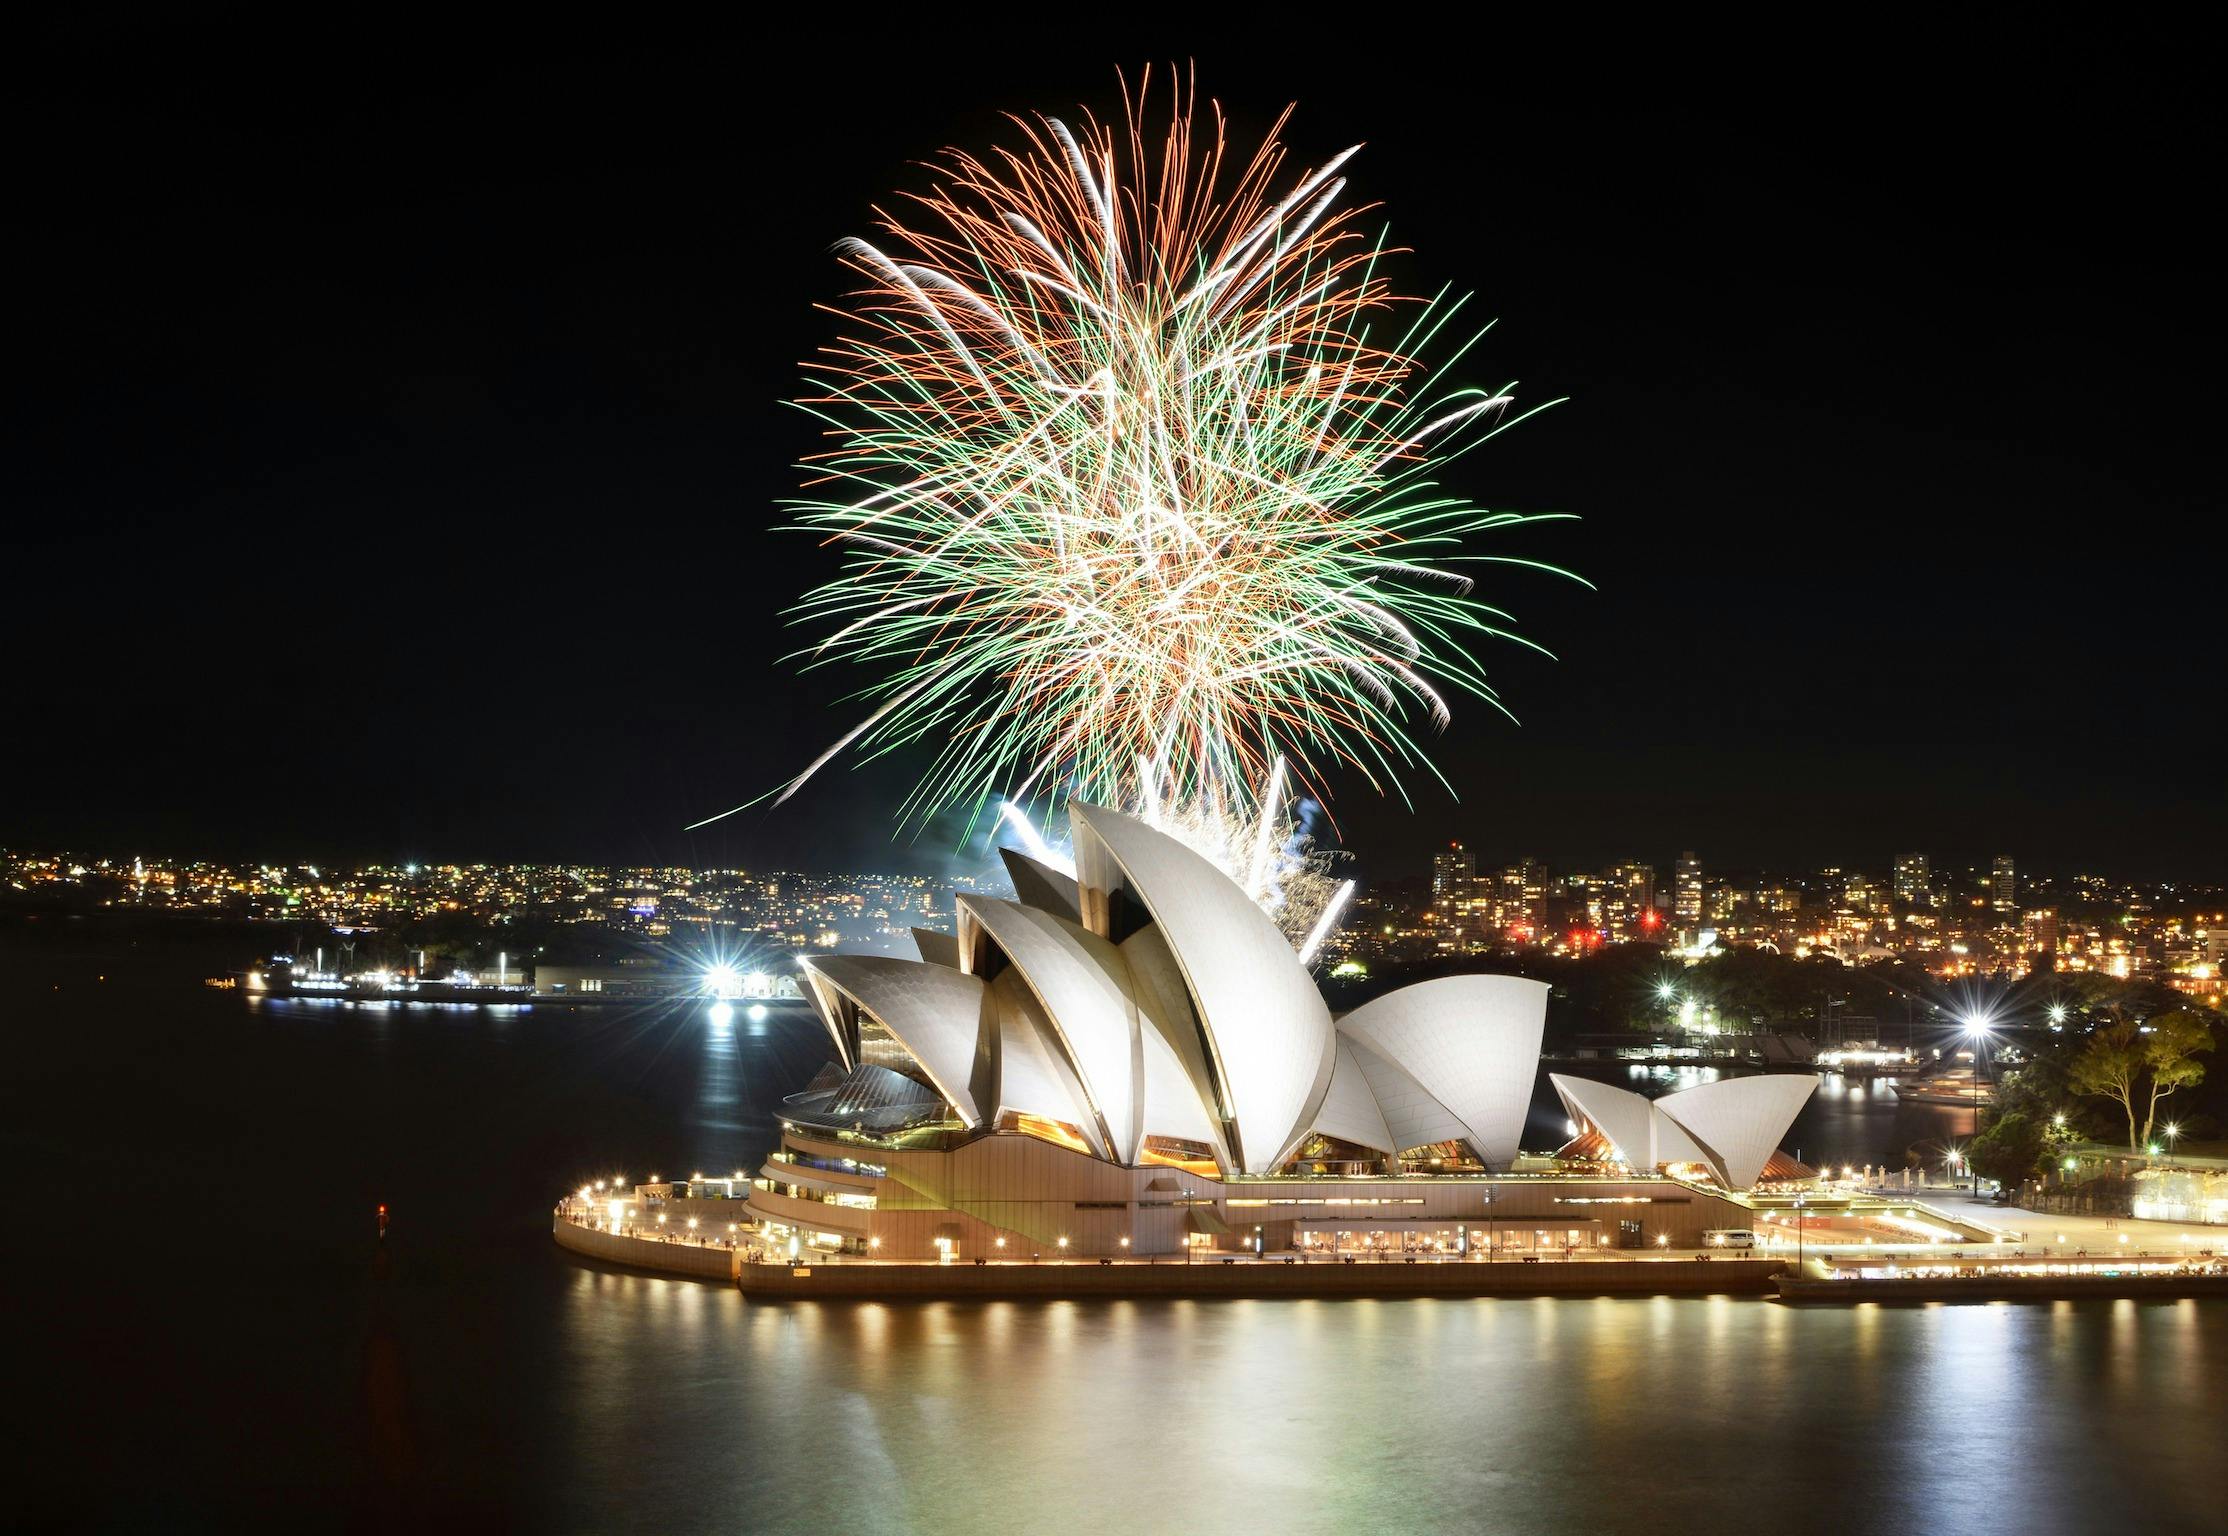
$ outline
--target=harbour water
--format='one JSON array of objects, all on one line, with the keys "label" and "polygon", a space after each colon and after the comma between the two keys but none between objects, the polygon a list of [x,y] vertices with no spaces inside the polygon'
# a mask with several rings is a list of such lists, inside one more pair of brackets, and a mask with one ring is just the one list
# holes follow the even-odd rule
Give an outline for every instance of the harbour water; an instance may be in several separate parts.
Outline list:
[{"label": "harbour water", "polygon": [[[601,1270],[567,1257],[548,1238],[550,1202],[584,1178],[753,1169],[772,1141],[774,1107],[822,1058],[810,1027],[689,1007],[634,1014],[253,1004],[194,985],[199,957],[17,935],[0,955],[9,1049],[0,1142],[18,1179],[9,1276],[19,1386],[6,1395],[0,1523],[139,1528],[932,1530],[1507,1531],[2220,1531],[2225,1488],[2213,1447],[2228,1426],[2228,1303],[1792,1307],[1730,1299],[755,1306],[722,1287]],[[1904,1145],[1963,1130],[1955,1114],[1845,1090],[1816,1100],[1791,1138],[1813,1162],[1900,1162]],[[1560,1128],[1547,1094],[1535,1141]]]}]

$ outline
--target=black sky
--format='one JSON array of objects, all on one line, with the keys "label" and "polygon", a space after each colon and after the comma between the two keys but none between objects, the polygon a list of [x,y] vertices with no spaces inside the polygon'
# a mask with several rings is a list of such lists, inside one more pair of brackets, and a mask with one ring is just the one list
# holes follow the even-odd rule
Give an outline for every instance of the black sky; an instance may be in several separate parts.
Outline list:
[{"label": "black sky", "polygon": [[316,25],[224,12],[193,22],[100,21],[19,54],[4,456],[9,713],[0,841],[172,853],[933,864],[949,841],[892,849],[886,808],[905,771],[831,772],[786,809],[679,832],[795,771],[854,717],[784,665],[780,608],[830,564],[809,540],[767,532],[810,428],[781,406],[842,282],[828,251],[943,143],[988,147],[1003,111],[1116,105],[1116,67],[1186,57],[1246,131],[1293,99],[1302,162],[1364,139],[1353,192],[1383,204],[1417,281],[1471,287],[1499,324],[1473,374],[1567,403],[1464,462],[1459,484],[1493,506],[1578,512],[1515,546],[1585,572],[1596,593],[1511,573],[1494,590],[1558,662],[1506,649],[1487,659],[1521,727],[1470,706],[1436,750],[1461,801],[1419,779],[1414,813],[1338,782],[1340,825],[1372,872],[1401,873],[1441,835],[1561,864],[1698,849],[1714,865],[1882,864],[1898,848],[2193,878],[2228,878],[2217,453],[2221,399],[2216,107],[2174,38],[1858,42],[1739,34],[1629,40],[1404,33],[1276,50],[1265,22],[1226,38],[1155,27],[1069,39],[979,16],[872,37],[869,13],[834,10],[825,37],[740,9],[717,25],[462,24],[448,12]]}]

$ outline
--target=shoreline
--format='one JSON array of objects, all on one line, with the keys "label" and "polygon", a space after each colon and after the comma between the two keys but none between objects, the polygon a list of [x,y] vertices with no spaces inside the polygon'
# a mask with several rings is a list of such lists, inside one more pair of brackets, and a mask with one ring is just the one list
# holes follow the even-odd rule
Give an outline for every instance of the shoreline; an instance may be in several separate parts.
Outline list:
[{"label": "shoreline", "polygon": [[585,1227],[554,1216],[551,1231],[558,1245],[579,1257],[649,1274],[731,1285],[758,1300],[894,1301],[992,1299],[1267,1299],[1545,1297],[1743,1296],[1803,1305],[2128,1299],[2228,1298],[2228,1275],[1974,1275],[1958,1277],[1830,1278],[1797,1274],[1787,1257],[1597,1258],[1535,1261],[1297,1262],[1275,1258],[1153,1263],[1144,1261],[963,1264],[879,1262],[745,1263],[742,1250],[720,1244],[621,1236]]},{"label": "shoreline", "polygon": [[2228,1274],[2160,1275],[1973,1275],[1954,1277],[1872,1278],[1822,1278],[1784,1274],[1775,1278],[1775,1299],[1794,1304],[1850,1305],[1872,1302],[1923,1304],[1945,1302],[2046,1302],[2088,1299],[2168,1300],[2228,1297]]},{"label": "shoreline", "polygon": [[616,1235],[581,1226],[558,1215],[551,1224],[558,1245],[581,1257],[671,1277],[727,1282],[753,1298],[772,1300],[1086,1299],[1467,1296],[1769,1295],[1773,1277],[1788,1266],[1784,1259],[1707,1257],[1618,1259],[1305,1263],[1274,1258],[1200,1262],[1096,1261],[965,1263],[846,1262],[792,1265],[742,1262],[742,1250],[721,1245]]}]

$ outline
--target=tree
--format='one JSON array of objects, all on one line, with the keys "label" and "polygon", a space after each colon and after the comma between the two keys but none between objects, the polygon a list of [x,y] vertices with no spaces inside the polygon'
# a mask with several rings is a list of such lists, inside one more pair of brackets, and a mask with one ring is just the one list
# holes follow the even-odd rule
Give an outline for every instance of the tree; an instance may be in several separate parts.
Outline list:
[{"label": "tree", "polygon": [[2022,1182],[2038,1170],[2047,1149],[2047,1136],[2043,1125],[2025,1113],[2016,1111],[1999,1115],[1971,1142],[1968,1153],[1972,1166],[1984,1176],[2008,1187]]},{"label": "tree", "polygon": [[2090,1096],[2108,1098],[2120,1104],[2126,1115],[2130,1149],[2141,1151],[2135,1105],[2146,1064],[2143,1038],[2137,1025],[2124,1019],[2096,1030],[2068,1068],[2068,1082],[2075,1092]]},{"label": "tree", "polygon": [[2207,1067],[2195,1057],[2214,1048],[2215,1042],[2210,1026],[2199,1014],[2186,1010],[2177,1010],[2152,1017],[2142,1038],[2144,1059],[2151,1072],[2150,1089],[2140,1145],[2147,1146],[2154,1132],[2159,1101],[2186,1087],[2203,1082]]},{"label": "tree", "polygon": [[[2202,1083],[2207,1067],[2196,1057],[2215,1048],[2212,1030],[2205,1018],[2185,1009],[2155,1015],[2145,1026],[2124,1019],[2096,1030],[2071,1064],[2066,1077],[2075,1092],[2117,1101],[2126,1115],[2130,1149],[2139,1153],[2147,1147],[2155,1126],[2159,1102],[2182,1088]],[[2143,1105],[2139,1125],[2137,1103]]]}]

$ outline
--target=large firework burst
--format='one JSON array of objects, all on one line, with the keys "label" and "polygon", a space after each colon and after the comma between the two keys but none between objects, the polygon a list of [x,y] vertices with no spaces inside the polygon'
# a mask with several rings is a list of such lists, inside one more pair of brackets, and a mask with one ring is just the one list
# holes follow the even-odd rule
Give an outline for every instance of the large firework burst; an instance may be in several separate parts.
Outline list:
[{"label": "large firework burst", "polygon": [[859,723],[782,793],[850,747],[871,756],[927,740],[939,750],[900,813],[915,826],[941,811],[1070,793],[1148,810],[1191,805],[1243,823],[1278,757],[1309,787],[1334,763],[1397,790],[1401,768],[1427,765],[1412,728],[1445,724],[1450,689],[1499,705],[1465,637],[1517,638],[1457,567],[1468,561],[1536,562],[1464,551],[1465,537],[1532,519],[1479,508],[1436,483],[1445,459],[1514,423],[1508,389],[1450,388],[1444,376],[1475,334],[1426,367],[1462,301],[1401,299],[1379,270],[1386,247],[1339,204],[1350,150],[1289,179],[1276,129],[1247,161],[1229,156],[1219,107],[1201,116],[1179,90],[1164,133],[1147,142],[1140,94],[1119,125],[1014,119],[1022,142],[987,159],[948,150],[912,221],[882,213],[880,239],[843,241],[839,256],[863,282],[844,310],[850,334],[809,366],[823,389],[799,403],[826,420],[830,441],[799,522],[849,549],[840,577],[805,596],[799,616],[828,630],[808,658],[868,665]]}]

